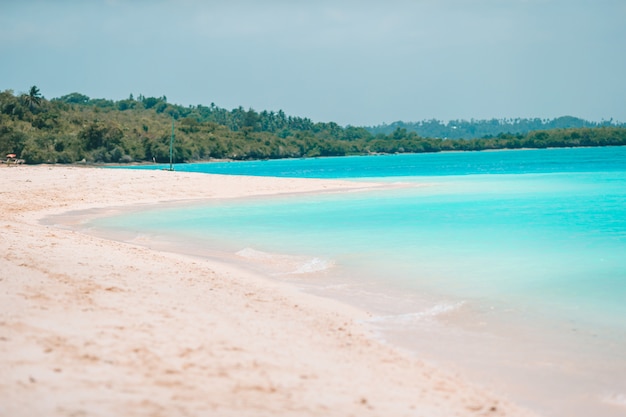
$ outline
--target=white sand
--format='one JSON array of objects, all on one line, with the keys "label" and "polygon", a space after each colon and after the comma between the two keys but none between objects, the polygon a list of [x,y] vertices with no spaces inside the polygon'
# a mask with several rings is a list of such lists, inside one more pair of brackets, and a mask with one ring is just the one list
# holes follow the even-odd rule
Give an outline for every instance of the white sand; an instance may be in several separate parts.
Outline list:
[{"label": "white sand", "polygon": [[365,186],[348,182],[219,176],[174,172],[47,166],[0,167],[0,416],[435,416],[530,416],[528,412],[452,374],[373,340],[359,323],[367,313],[295,289],[225,265],[106,240],[39,223],[45,215],[72,210],[177,200],[352,189]]}]

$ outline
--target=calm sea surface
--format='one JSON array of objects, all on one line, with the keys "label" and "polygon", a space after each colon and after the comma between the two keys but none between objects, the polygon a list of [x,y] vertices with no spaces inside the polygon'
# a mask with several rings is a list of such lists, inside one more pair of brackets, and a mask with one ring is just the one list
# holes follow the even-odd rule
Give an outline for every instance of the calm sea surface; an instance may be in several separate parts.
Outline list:
[{"label": "calm sea surface", "polygon": [[[589,148],[402,155],[177,165],[175,170],[240,175],[350,179],[389,182],[389,189],[361,192],[289,196],[222,201],[156,209],[96,220],[89,226],[130,233],[134,239],[165,242],[172,248],[202,256],[228,258],[281,280],[289,281],[308,291],[359,305],[373,312],[369,323],[379,336],[437,362],[449,362],[498,391],[509,393],[512,399],[552,416],[626,415],[626,147]],[[142,166],[137,169],[155,169],[163,166]]]}]

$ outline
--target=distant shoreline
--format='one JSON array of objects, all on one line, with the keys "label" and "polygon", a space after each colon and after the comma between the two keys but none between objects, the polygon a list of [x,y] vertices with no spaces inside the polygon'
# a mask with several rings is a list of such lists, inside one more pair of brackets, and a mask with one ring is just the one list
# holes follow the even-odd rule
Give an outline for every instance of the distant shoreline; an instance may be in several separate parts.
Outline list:
[{"label": "distant shoreline", "polygon": [[[322,156],[308,157],[265,159],[249,159],[245,160],[235,159],[212,158],[194,161],[179,162],[172,164],[175,166],[204,163],[246,162],[254,162],[309,159],[339,158],[348,157],[386,156],[405,155],[439,154],[454,153],[467,153],[500,152],[530,151],[545,150],[572,149],[606,148],[611,147],[625,147],[626,145],[607,145],[605,146],[580,146],[558,147],[534,148],[510,148],[494,149],[472,150],[446,150],[435,152],[425,152],[383,153],[360,154],[337,156]],[[134,161],[136,162],[122,163],[86,162],[77,162],[65,164],[59,163],[23,164],[21,165],[36,166],[84,167],[92,168],[107,167],[118,167],[120,168],[138,166],[169,166],[169,162]]]}]

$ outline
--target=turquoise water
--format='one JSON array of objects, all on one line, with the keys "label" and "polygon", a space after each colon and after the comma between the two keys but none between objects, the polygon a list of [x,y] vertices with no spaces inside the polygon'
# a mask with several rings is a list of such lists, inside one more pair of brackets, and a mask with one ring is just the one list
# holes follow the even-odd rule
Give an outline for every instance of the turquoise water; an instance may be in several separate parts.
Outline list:
[{"label": "turquoise water", "polygon": [[[96,221],[95,226],[130,231],[194,248],[194,254],[227,253],[281,279],[291,279],[307,288],[323,282],[316,292],[331,295],[325,288],[340,288],[333,295],[366,305],[379,317],[405,317],[413,313],[414,322],[405,326],[403,338],[390,323],[388,337],[407,342],[419,351],[444,352],[441,344],[433,346],[410,336],[426,331],[432,342],[434,328],[424,329],[424,317],[438,317],[452,329],[497,337],[500,342],[490,344],[478,338],[474,362],[491,350],[495,356],[519,346],[523,342],[533,346],[533,355],[526,350],[501,361],[501,366],[523,357],[529,364],[549,361],[578,364],[575,374],[529,366],[522,372],[544,380],[546,372],[557,381],[576,385],[567,392],[582,392],[604,407],[601,415],[619,415],[626,410],[626,358],[626,206],[626,148],[600,148],[405,155],[183,165],[175,169],[216,173],[297,177],[373,179],[390,183],[389,189],[337,194],[300,195],[212,202],[199,205],[152,210]],[[564,415],[565,403],[572,404],[566,415],[582,415],[599,410],[565,397],[537,400],[541,393],[521,393],[521,399],[553,415]],[[460,342],[440,328],[435,337],[453,344]],[[509,368],[502,373],[517,375]],[[459,356],[454,349],[449,357]]]},{"label": "turquoise water", "polygon": [[[179,171],[243,175],[312,178],[354,178],[373,177],[380,178],[410,176],[431,176],[485,174],[510,174],[531,173],[623,171],[626,157],[626,150],[622,147],[604,147],[600,148],[555,149],[479,152],[412,154],[342,157],[234,162],[200,163],[182,164],[175,165],[175,169]],[[170,165],[144,165],[133,167],[137,169],[168,169]]]},{"label": "turquoise water", "polygon": [[356,268],[381,269],[379,276],[407,287],[430,288],[457,296],[485,296],[499,298],[510,293],[513,298],[533,297],[533,305],[541,302],[567,310],[574,304],[589,317],[597,315],[599,320],[606,321],[626,312],[626,147],[430,154],[177,165],[177,170],[218,173],[329,178],[360,178],[429,185],[420,187],[344,195],[326,195],[222,203],[173,211],[160,211],[126,219],[135,229],[143,231],[163,231],[235,251],[247,248],[274,253],[287,253],[319,257]]}]

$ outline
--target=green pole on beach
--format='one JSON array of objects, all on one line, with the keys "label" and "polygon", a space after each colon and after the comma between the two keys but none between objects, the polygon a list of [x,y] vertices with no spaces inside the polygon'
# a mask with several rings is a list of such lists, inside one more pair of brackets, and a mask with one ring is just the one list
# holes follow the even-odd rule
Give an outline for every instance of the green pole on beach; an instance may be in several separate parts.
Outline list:
[{"label": "green pole on beach", "polygon": [[172,132],[170,142],[169,157],[170,155],[170,166],[169,170],[172,171],[173,171],[173,152],[174,132],[174,119],[172,116]]}]

